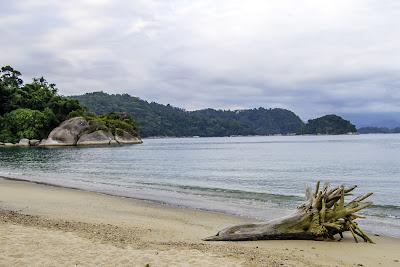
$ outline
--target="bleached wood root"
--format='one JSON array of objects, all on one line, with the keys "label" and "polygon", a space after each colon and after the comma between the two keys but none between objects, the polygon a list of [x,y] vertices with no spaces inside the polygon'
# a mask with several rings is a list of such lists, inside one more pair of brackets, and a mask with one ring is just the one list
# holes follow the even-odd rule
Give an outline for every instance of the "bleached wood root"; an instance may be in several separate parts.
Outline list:
[{"label": "bleached wood root", "polygon": [[320,240],[333,239],[336,234],[343,238],[343,232],[349,231],[358,243],[357,237],[362,238],[365,242],[374,243],[359,226],[355,220],[363,217],[355,214],[356,212],[372,205],[372,202],[362,202],[373,194],[370,193],[357,197],[348,203],[345,203],[345,196],[349,195],[357,186],[347,188],[343,186],[336,187],[329,190],[329,186],[327,183],[321,189],[318,181],[315,190],[307,187],[306,192],[307,202],[298,207],[296,212],[293,215],[263,223],[238,225],[226,228],[220,231],[214,236],[205,238],[206,241],[233,241],[256,240],[300,239],[303,240]]}]

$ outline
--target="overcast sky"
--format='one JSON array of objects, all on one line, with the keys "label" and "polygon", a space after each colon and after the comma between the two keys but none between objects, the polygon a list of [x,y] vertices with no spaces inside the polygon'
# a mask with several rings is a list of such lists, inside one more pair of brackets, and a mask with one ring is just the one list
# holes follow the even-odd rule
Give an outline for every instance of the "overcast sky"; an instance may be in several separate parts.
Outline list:
[{"label": "overcast sky", "polygon": [[38,0],[10,1],[0,0],[0,65],[11,65],[22,72],[26,81],[35,76],[42,76],[57,84],[61,94],[68,95],[101,90],[112,93],[127,93],[148,100],[177,106],[192,110],[206,107],[232,109],[262,107],[283,107],[294,111],[306,119],[327,113],[400,112],[400,1],[395,0],[359,1],[347,0],[323,1],[247,0],[162,1],[142,0],[111,1],[104,0],[54,1]]}]

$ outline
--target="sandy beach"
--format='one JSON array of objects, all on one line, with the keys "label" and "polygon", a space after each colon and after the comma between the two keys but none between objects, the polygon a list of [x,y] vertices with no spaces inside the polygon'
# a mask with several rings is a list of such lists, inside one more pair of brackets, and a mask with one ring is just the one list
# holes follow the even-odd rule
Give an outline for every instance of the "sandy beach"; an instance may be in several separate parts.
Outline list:
[{"label": "sandy beach", "polygon": [[205,242],[200,239],[214,234],[221,228],[234,224],[252,221],[248,219],[221,214],[174,207],[162,204],[83,191],[20,181],[0,179],[0,266],[56,266],[60,265],[107,266],[181,266],[400,266],[400,240],[392,238],[372,235],[376,244],[356,243],[348,236],[340,242],[299,241],[216,242]]}]

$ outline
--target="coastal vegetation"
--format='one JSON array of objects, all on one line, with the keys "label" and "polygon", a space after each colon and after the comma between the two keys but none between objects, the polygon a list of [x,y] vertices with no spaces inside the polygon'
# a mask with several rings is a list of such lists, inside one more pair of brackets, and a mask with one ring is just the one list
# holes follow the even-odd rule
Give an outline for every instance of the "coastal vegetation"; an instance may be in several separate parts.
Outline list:
[{"label": "coastal vegetation", "polygon": [[260,135],[271,135],[280,134],[284,135],[293,134],[345,134],[356,131],[355,126],[339,117],[340,116],[330,115],[305,123],[293,112],[285,109],[277,108],[263,108],[239,110],[222,110],[206,109],[194,111],[189,111],[169,105],[164,105],[153,102],[150,103],[137,97],[134,97],[127,94],[109,94],[102,92],[95,92],[72,97],[97,114],[103,114],[109,112],[125,112],[133,116],[137,121],[140,126],[140,133],[142,137],[157,136],[169,136],[173,137],[196,136],[211,136]]},{"label": "coastal vegetation", "polygon": [[34,78],[32,82],[24,84],[21,78],[21,73],[9,66],[5,66],[0,69],[0,100],[1,104],[0,109],[0,141],[14,143],[23,138],[34,139],[41,139],[46,137],[49,132],[61,122],[66,119],[71,112],[82,112],[86,109],[79,104],[77,100],[65,97],[59,96],[56,89],[55,84],[50,84],[43,78]]},{"label": "coastal vegetation", "polygon": [[98,114],[103,114],[109,112],[125,112],[131,114],[137,121],[140,126],[140,133],[142,137],[155,136],[174,136],[178,137],[191,136],[220,136],[243,135],[258,135],[287,134],[299,132],[303,124],[300,118],[292,112],[284,109],[266,109],[262,108],[256,109],[236,111],[207,109],[195,111],[189,111],[169,105],[164,105],[153,102],[150,103],[137,97],[133,97],[127,94],[109,94],[102,92],[95,92],[73,97],[87,107],[92,111]]},{"label": "coastal vegetation", "polygon": [[123,114],[111,113],[98,116],[94,113],[88,111],[87,108],[80,104],[78,100],[68,97],[60,96],[57,92],[55,84],[49,83],[43,78],[34,78],[32,82],[28,83],[24,83],[21,77],[21,73],[10,66],[5,66],[0,69],[0,142],[6,142],[15,143],[22,139],[43,139],[47,137],[50,132],[62,122],[73,117],[83,117],[93,124],[95,123],[97,127],[109,128],[113,134],[124,131],[128,132],[130,135],[137,136],[137,127],[135,121],[127,114]]},{"label": "coastal vegetation", "polygon": [[326,115],[316,119],[309,120],[307,124],[305,124],[304,129],[302,133],[305,134],[329,134],[331,135],[349,133],[353,133],[357,132],[355,125],[351,124],[350,121],[345,120],[339,116],[335,115]]},{"label": "coastal vegetation", "polygon": [[136,120],[140,128],[140,135],[144,137],[164,136],[173,137],[200,136],[206,137],[225,136],[269,135],[320,134],[343,134],[356,132],[355,126],[338,116],[330,115],[311,120],[305,123],[292,111],[280,108],[261,108],[238,110],[222,110],[208,109],[189,111],[169,105],[164,105],[153,102],[150,103],[142,99],[125,94],[109,94],[102,92],[95,92],[73,97],[67,97],[59,95],[55,84],[49,83],[43,78],[35,78],[29,83],[24,83],[21,77],[21,73],[10,66],[3,66],[0,71],[0,142],[6,142],[15,143],[22,139],[45,139],[52,130],[65,120],[76,117],[82,117],[87,121],[89,126],[85,131],[97,129],[110,131],[112,135],[121,135],[125,132],[132,136],[138,136],[139,132]]}]

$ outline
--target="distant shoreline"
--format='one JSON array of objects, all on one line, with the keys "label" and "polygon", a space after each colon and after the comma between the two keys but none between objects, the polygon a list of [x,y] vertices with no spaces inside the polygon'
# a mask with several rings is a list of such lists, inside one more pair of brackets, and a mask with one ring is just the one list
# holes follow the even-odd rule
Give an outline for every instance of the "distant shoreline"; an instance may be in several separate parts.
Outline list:
[{"label": "distant shoreline", "polygon": [[[223,136],[161,136],[145,137],[141,137],[141,140],[164,139],[180,139],[201,138],[225,138],[230,137],[228,138],[253,137],[282,137],[305,136],[311,136],[315,137],[324,136],[349,136],[372,135],[399,135],[400,133],[353,133],[351,134],[307,134],[285,135],[281,134],[271,135],[251,135]],[[86,145],[84,146],[59,146],[60,148],[65,147],[78,147],[80,148],[85,147],[89,148],[94,147],[113,147],[109,145]],[[0,145],[0,148],[5,147],[5,148],[14,147],[21,147],[16,144],[12,146],[7,147],[9,146]],[[49,147],[53,148],[54,147],[48,146]]]},{"label": "distant shoreline", "polygon": [[145,137],[141,138],[144,139],[164,139],[183,138],[214,138],[229,137],[233,138],[240,137],[282,137],[303,136],[316,136],[314,137],[323,136],[349,136],[370,135],[396,135],[400,134],[400,133],[355,133],[351,134],[318,134],[288,135],[256,135],[236,136],[195,136],[197,137],[191,136],[180,137],[176,136],[163,136]]}]

